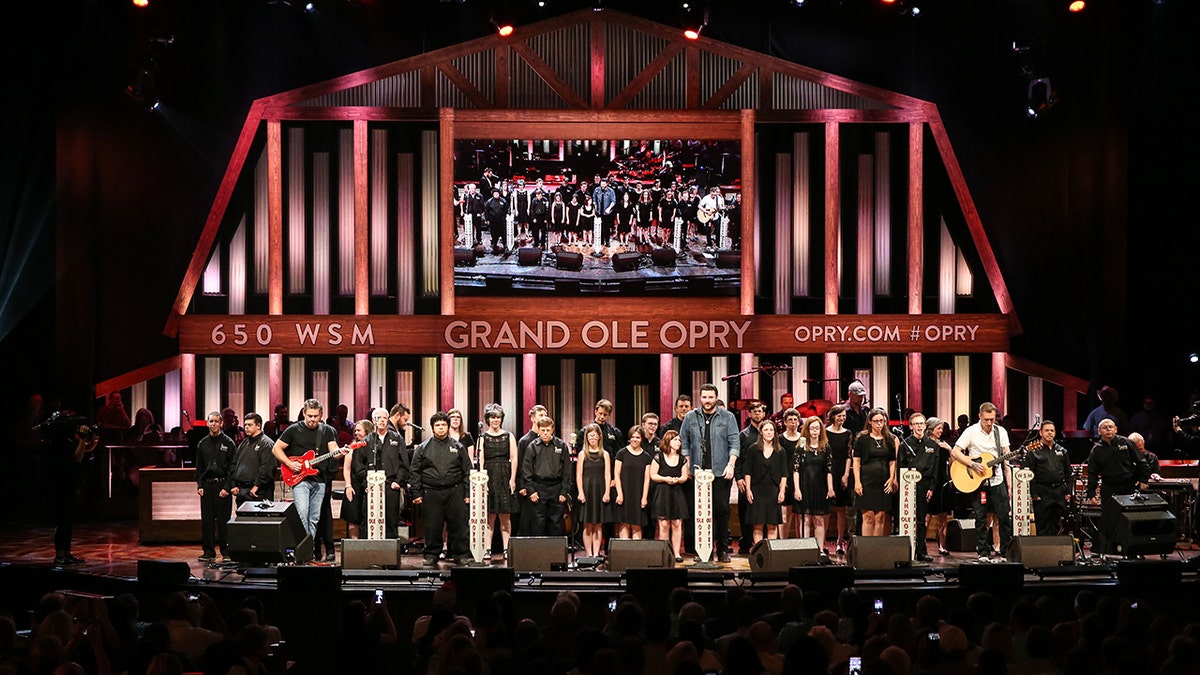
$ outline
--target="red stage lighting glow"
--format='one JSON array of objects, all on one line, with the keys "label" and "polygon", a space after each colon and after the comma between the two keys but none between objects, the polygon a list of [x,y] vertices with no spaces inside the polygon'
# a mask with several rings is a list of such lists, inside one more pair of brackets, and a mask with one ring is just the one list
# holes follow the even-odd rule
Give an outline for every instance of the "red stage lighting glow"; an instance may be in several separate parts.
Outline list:
[{"label": "red stage lighting glow", "polygon": [[133,5],[137,7],[142,8],[149,6],[149,0],[132,0]]},{"label": "red stage lighting glow", "polygon": [[515,29],[513,25],[509,24],[503,24],[498,26],[498,34],[502,37],[508,37],[513,34]]},{"label": "red stage lighting glow", "polygon": [[700,36],[700,29],[693,29],[689,28],[684,30],[684,35],[687,39],[692,40],[697,40]]},{"label": "red stage lighting glow", "polygon": [[1086,7],[1086,2],[1083,0],[1074,0],[1068,4],[1068,11],[1075,13],[1082,12]]}]

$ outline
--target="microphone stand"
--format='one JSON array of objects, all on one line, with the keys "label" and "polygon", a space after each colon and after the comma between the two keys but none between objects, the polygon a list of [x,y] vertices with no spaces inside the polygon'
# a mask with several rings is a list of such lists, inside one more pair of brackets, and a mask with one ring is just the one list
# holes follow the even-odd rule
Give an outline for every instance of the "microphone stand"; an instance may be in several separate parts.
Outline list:
[{"label": "microphone stand", "polygon": [[786,365],[762,364],[747,371],[740,373],[723,376],[722,381],[739,378],[758,372],[764,372],[773,375],[781,371],[788,371],[792,370],[792,366]]}]

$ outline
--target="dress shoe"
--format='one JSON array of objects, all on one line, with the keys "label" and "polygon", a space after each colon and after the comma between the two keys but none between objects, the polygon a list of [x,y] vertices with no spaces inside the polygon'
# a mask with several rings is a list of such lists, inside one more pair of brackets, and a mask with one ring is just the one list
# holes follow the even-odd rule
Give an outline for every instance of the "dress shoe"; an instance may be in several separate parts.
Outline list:
[{"label": "dress shoe", "polygon": [[915,556],[918,561],[927,562],[932,562],[933,558],[929,554],[925,553],[919,553]]},{"label": "dress shoe", "polygon": [[437,560],[432,558],[423,558],[423,565],[426,567],[435,567],[437,564]]},{"label": "dress shoe", "polygon": [[71,554],[64,554],[55,557],[54,564],[64,566],[82,564],[84,560]]},{"label": "dress shoe", "polygon": [[951,554],[950,553],[947,549],[939,547],[938,551],[940,555],[944,556],[948,556]]},{"label": "dress shoe", "polygon": [[196,559],[200,562],[209,563],[215,562],[216,557],[215,554],[205,553],[200,556]]},{"label": "dress shoe", "polygon": [[718,555],[716,560],[720,563],[731,563],[731,556],[729,551],[722,550]]}]

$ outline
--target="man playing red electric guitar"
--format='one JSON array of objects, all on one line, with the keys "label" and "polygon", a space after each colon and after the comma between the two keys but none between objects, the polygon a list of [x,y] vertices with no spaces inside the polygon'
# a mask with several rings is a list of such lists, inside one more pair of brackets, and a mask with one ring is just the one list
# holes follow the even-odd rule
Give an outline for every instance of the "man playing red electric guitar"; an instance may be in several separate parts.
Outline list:
[{"label": "man playing red electric guitar", "polygon": [[[292,487],[293,498],[305,531],[315,540],[325,489],[325,477],[319,474],[326,472],[336,474],[337,462],[333,460],[342,453],[337,442],[337,435],[334,428],[322,422],[324,416],[322,404],[317,399],[307,399],[303,405],[303,423],[289,425],[275,442],[272,452],[283,468],[295,473],[308,473],[306,469],[317,469]],[[300,458],[311,451],[315,454],[334,453],[330,460],[311,466]]]}]

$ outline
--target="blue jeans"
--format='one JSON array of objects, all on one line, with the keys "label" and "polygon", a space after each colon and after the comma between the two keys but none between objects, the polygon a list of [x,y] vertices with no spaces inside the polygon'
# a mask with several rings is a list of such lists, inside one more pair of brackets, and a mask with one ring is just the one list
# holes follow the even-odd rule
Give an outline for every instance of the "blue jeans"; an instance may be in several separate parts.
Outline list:
[{"label": "blue jeans", "polygon": [[294,502],[306,533],[312,538],[315,544],[317,527],[320,518],[325,490],[325,483],[310,479],[302,481],[292,489]]}]

